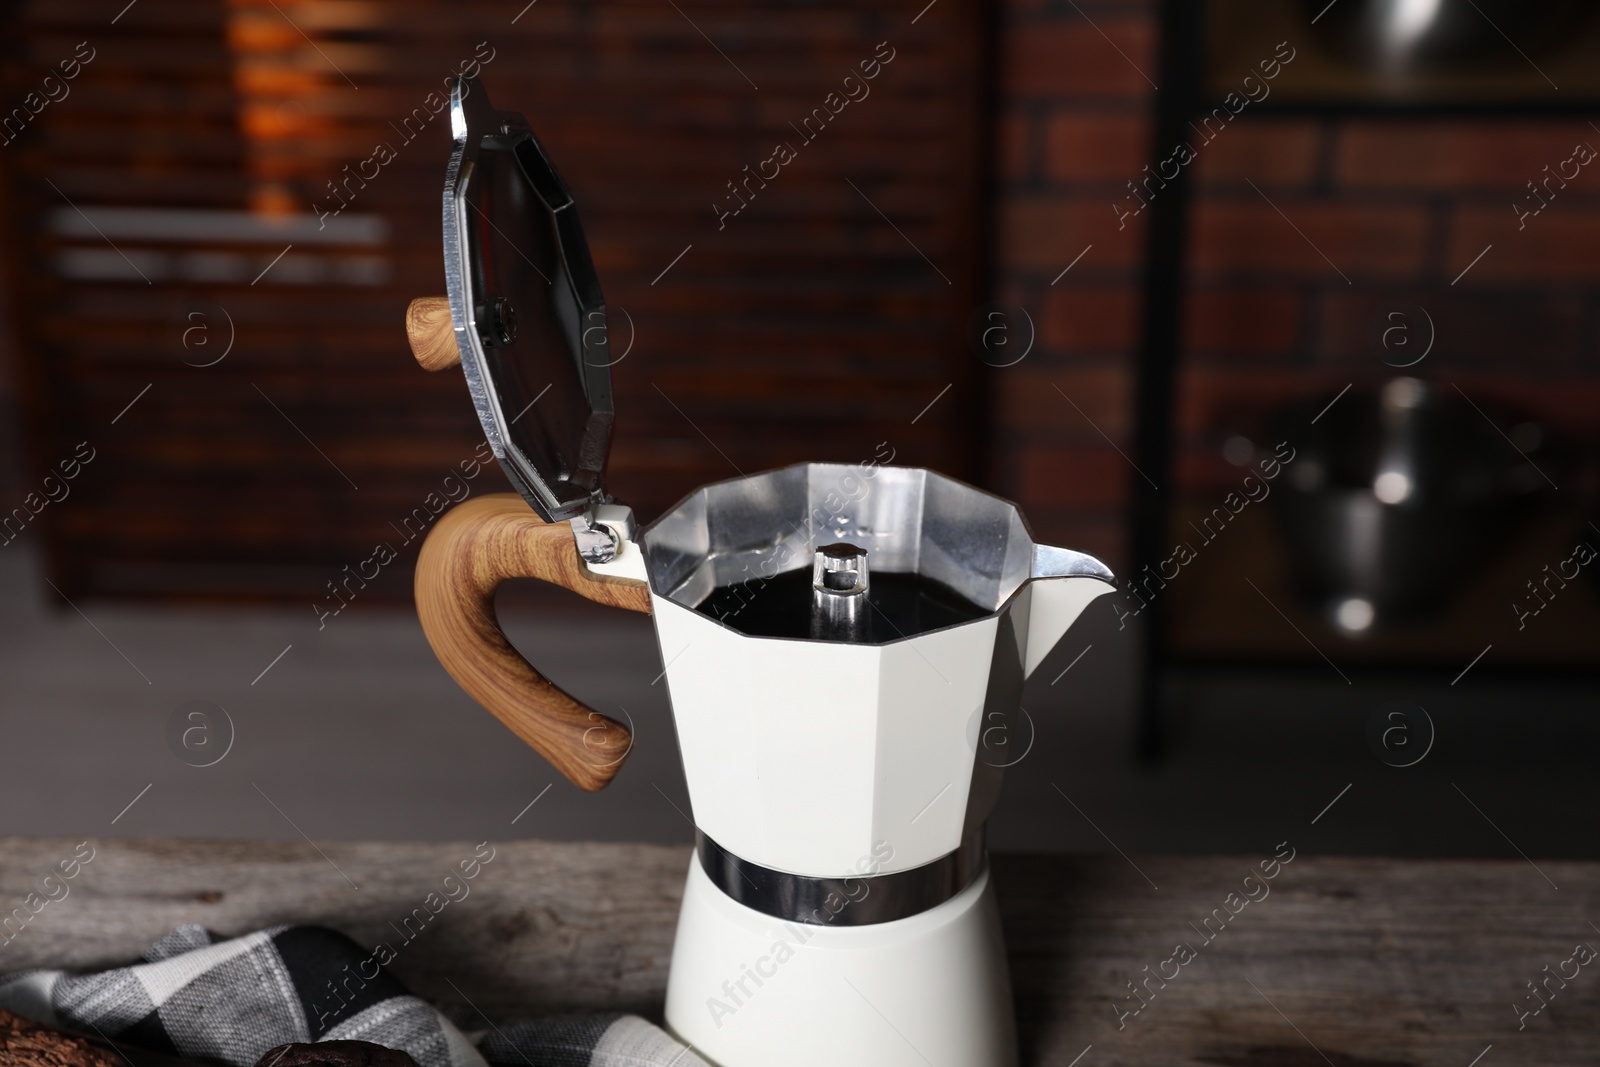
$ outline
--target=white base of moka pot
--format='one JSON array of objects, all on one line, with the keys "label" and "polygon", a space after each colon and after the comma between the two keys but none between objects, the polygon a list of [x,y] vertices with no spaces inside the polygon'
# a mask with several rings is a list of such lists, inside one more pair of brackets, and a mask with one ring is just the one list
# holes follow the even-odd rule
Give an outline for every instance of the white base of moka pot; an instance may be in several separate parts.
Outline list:
[{"label": "white base of moka pot", "polygon": [[712,882],[696,857],[691,863],[672,956],[666,1003],[667,1028],[715,1067],[879,1067],[886,1064],[930,1064],[934,1067],[1016,1067],[1017,1055],[1012,999],[1001,928],[987,865],[970,885],[944,903],[906,918],[868,925],[839,927],[784,921],[737,903]]}]

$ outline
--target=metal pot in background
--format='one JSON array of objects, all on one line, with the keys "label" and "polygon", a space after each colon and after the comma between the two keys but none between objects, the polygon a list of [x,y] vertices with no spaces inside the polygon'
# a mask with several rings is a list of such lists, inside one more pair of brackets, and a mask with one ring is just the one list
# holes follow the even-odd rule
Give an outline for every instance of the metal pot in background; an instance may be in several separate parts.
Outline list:
[{"label": "metal pot in background", "polygon": [[1321,396],[1287,409],[1275,421],[1274,441],[1288,440],[1298,452],[1285,471],[1285,484],[1272,496],[1291,552],[1300,593],[1340,631],[1355,636],[1422,617],[1441,608],[1464,577],[1527,513],[1527,504],[1547,483],[1533,464],[1550,451],[1544,431],[1533,422],[1514,423],[1503,436],[1497,425],[1455,391],[1443,391],[1416,378],[1400,377],[1373,391]]},{"label": "metal pot in background", "polygon": [[1315,22],[1311,27],[1320,46],[1351,66],[1392,75],[1410,75],[1479,69],[1526,61],[1521,54],[1536,56],[1563,42],[1595,16],[1595,4],[1579,0],[1339,0],[1331,5],[1325,0],[1304,0],[1302,7]]}]

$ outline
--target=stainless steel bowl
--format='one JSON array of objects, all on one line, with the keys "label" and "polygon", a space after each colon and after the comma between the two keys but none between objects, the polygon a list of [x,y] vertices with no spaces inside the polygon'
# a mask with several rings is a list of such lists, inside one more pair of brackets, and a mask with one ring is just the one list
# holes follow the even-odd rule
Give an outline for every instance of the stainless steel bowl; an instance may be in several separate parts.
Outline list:
[{"label": "stainless steel bowl", "polygon": [[1401,75],[1479,68],[1524,62],[1522,54],[1537,56],[1560,44],[1595,14],[1595,5],[1581,0],[1338,0],[1330,6],[1326,0],[1303,0],[1302,7],[1315,21],[1312,31],[1321,45],[1348,64],[1373,71]]},{"label": "stainless steel bowl", "polygon": [[1549,450],[1542,429],[1530,422],[1514,423],[1505,430],[1455,390],[1442,390],[1412,377],[1391,379],[1377,391],[1352,391],[1329,406],[1331,394],[1289,408],[1277,421],[1273,441],[1287,440],[1297,449],[1280,490],[1272,496],[1293,557],[1300,591],[1339,629],[1353,636],[1429,614],[1442,606],[1476,563],[1495,547],[1527,509],[1528,498],[1548,485],[1536,464]]}]

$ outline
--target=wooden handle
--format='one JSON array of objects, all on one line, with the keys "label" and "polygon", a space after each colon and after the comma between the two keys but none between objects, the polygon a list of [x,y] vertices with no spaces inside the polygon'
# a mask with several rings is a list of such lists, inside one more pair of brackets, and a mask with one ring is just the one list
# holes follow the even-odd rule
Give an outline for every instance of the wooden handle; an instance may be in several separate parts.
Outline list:
[{"label": "wooden handle", "polygon": [[437,371],[460,365],[460,355],[455,336],[447,296],[414,298],[408,306],[406,314],[406,329],[411,349],[416,360],[427,371]]},{"label": "wooden handle", "polygon": [[421,548],[415,579],[416,604],[425,635],[445,669],[460,686],[580,788],[594,792],[609,783],[632,746],[630,730],[582,704],[544,678],[508,641],[496,621],[493,598],[496,587],[508,577],[534,577],[560,585],[599,603],[650,613],[648,586],[640,580],[600,578],[587,572],[576,550],[571,526],[564,522],[546,524],[515,494],[503,493],[470,499],[447,512],[435,525]]}]

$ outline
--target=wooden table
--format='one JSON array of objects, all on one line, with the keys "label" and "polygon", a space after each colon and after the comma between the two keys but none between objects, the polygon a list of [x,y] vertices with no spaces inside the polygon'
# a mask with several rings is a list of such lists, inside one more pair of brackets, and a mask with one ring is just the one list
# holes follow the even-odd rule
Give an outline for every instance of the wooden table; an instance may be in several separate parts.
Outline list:
[{"label": "wooden table", "polygon": [[[1600,959],[1584,966],[1520,1032],[1514,1003],[1532,1006],[1525,983],[1563,967],[1580,940],[1600,947],[1600,864],[1386,860],[1298,856],[1207,943],[1196,931],[1271,851],[1256,857],[999,856],[994,863],[1011,957],[1026,1064],[1083,1066],[1193,1064],[1277,1067],[1447,1065],[1481,1064],[1590,1065],[1600,1060]],[[479,1008],[498,1017],[611,1008],[659,1018],[687,849],[645,845],[502,842],[464,900],[446,906],[423,935],[401,949],[391,969],[415,991],[470,1019],[449,979]],[[396,939],[392,928],[474,850],[467,844],[321,844],[101,840],[66,897],[45,907],[0,953],[0,970],[44,965],[86,968],[127,961],[176,924],[197,921],[226,936],[274,923],[311,922],[339,928],[364,944]],[[9,912],[74,848],[76,840],[0,838],[0,905]],[[1135,1008],[1126,985],[1147,967],[1176,975],[1119,1029],[1116,1006]],[[1196,948],[1188,964],[1164,964],[1180,940]]]}]

